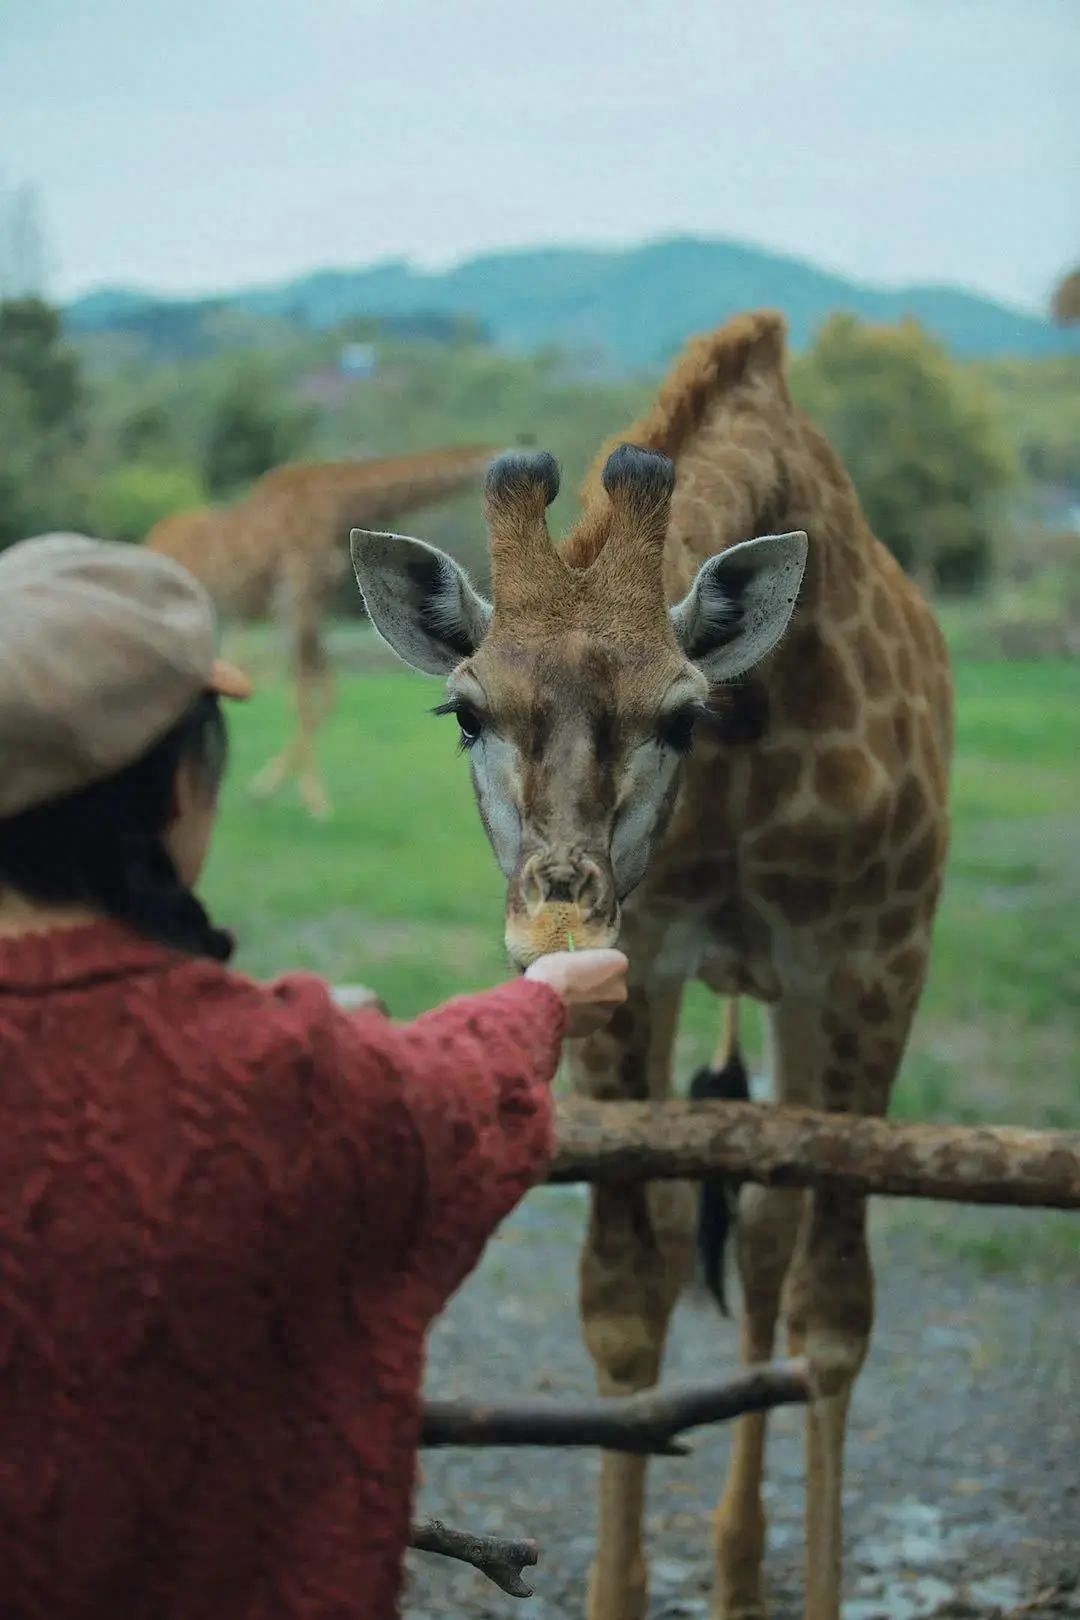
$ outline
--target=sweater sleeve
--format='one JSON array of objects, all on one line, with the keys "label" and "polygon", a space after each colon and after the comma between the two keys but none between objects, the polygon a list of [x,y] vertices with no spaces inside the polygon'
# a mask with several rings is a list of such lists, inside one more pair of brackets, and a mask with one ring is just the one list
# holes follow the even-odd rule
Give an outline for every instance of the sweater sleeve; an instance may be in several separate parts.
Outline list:
[{"label": "sweater sleeve", "polygon": [[558,1065],[567,1013],[561,1000],[548,986],[521,979],[477,996],[458,998],[406,1025],[395,1025],[369,1011],[353,1017],[369,1045],[383,1052],[395,1070],[420,1145],[421,1180],[410,1268],[432,1311],[437,1311],[475,1266],[490,1235],[547,1169],[554,1148],[554,1119],[550,1085]]},{"label": "sweater sleeve", "polygon": [[378,1232],[378,1252],[408,1277],[425,1313],[433,1316],[478,1261],[488,1238],[531,1186],[544,1175],[553,1150],[553,1106],[549,1086],[557,1067],[567,1015],[561,998],[546,985],[520,979],[479,995],[457,998],[407,1024],[396,1024],[374,1009],[345,1013],[328,1002],[325,985],[295,974],[274,987],[277,997],[309,1003],[317,1113],[337,1141],[329,1157],[340,1166],[343,1156],[354,1168],[358,1219]]}]

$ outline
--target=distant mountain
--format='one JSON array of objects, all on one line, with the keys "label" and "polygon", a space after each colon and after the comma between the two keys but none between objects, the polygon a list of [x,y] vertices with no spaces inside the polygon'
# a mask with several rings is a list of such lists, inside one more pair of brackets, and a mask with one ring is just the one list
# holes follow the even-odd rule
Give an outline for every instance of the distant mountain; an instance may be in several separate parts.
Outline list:
[{"label": "distant mountain", "polygon": [[794,347],[804,346],[827,315],[840,310],[883,323],[914,315],[958,357],[978,359],[1080,352],[1080,332],[1062,332],[1048,322],[958,288],[929,286],[889,289],[861,285],[794,259],[729,241],[680,238],[617,251],[562,248],[511,251],[477,257],[445,272],[426,272],[395,260],[359,270],[323,270],[277,286],[240,290],[205,300],[171,301],[124,289],[104,289],[74,302],[66,313],[71,332],[136,331],[143,337],[199,322],[203,310],[217,323],[224,313],[242,317],[268,318],[311,329],[326,329],[349,317],[462,316],[474,318],[497,346],[520,352],[555,347],[580,355],[603,371],[652,371],[667,363],[690,334],[714,327],[739,309],[775,306],[787,315]]}]

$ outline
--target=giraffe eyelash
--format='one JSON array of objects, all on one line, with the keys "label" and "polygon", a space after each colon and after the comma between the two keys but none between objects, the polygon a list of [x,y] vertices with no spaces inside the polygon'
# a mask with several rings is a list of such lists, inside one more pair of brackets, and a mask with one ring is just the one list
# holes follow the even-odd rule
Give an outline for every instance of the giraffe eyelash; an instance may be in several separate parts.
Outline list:
[{"label": "giraffe eyelash", "polygon": [[677,708],[661,719],[657,732],[657,741],[659,745],[668,747],[678,754],[687,755],[692,749],[695,733],[699,725],[711,718],[711,712],[703,702],[691,702]]},{"label": "giraffe eyelash", "polygon": [[459,752],[468,751],[480,740],[484,727],[484,718],[474,705],[464,699],[455,697],[437,706],[430,711],[435,716],[454,715],[458,720],[460,729]]}]

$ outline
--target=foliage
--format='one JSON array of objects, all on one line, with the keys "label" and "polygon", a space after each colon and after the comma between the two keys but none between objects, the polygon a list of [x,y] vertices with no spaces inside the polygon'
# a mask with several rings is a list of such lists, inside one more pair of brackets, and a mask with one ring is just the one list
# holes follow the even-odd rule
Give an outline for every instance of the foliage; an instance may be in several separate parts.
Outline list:
[{"label": "foliage", "polygon": [[[216,308],[193,357],[159,362],[135,329],[78,338],[82,406],[63,448],[33,429],[35,409],[18,378],[5,369],[0,387],[0,541],[60,521],[86,527],[89,511],[129,532],[144,511],[179,500],[182,475],[216,499],[238,495],[267,466],[299,454],[330,458],[364,458],[463,442],[509,444],[526,439],[553,449],[563,467],[563,490],[551,515],[554,533],[571,519],[584,468],[602,439],[635,419],[652,394],[656,380],[614,381],[583,375],[581,365],[555,349],[520,355],[492,349],[467,319],[403,315],[389,326],[365,315],[331,331],[303,330],[274,316]],[[1080,357],[960,366],[950,362],[911,326],[884,330],[832,322],[809,354],[794,361],[795,384],[852,468],[878,530],[916,567],[935,555],[949,584],[971,578],[986,561],[986,545],[1005,459],[989,419],[998,408],[1005,434],[1027,476],[1064,484],[1080,481]],[[414,526],[482,576],[487,558],[477,498],[471,492],[415,517]],[[343,342],[371,342],[377,357],[373,376],[344,380],[337,369]],[[1030,500],[1020,490],[1009,500],[1031,532],[1038,526]],[[312,408],[312,378],[339,379]],[[116,478],[128,465],[139,469],[131,480]],[[1021,543],[1010,534],[1007,556]],[[147,481],[149,468],[166,476]]]},{"label": "foliage", "polygon": [[796,396],[822,428],[853,476],[872,528],[907,570],[933,578],[944,587],[971,589],[991,572],[994,502],[1014,479],[1016,471],[993,399],[911,320],[892,328],[863,325],[848,315],[837,315],[827,322],[809,352],[792,365],[792,385]]},{"label": "foliage", "polygon": [[1070,325],[1080,321],[1080,269],[1073,269],[1059,284],[1055,290],[1052,301],[1052,316],[1059,324]]},{"label": "foliage", "polygon": [[160,400],[153,400],[134,406],[118,423],[115,436],[117,453],[123,461],[157,461],[168,458],[173,444],[173,431],[168,411]]},{"label": "foliage", "polygon": [[998,397],[1006,429],[1026,474],[1035,482],[1080,487],[1080,356],[1066,356],[1035,361],[1001,360],[979,366],[978,375]]},{"label": "foliage", "polygon": [[25,390],[34,428],[47,434],[61,431],[74,434],[79,424],[82,400],[78,355],[63,341],[59,313],[39,298],[18,298],[0,303],[0,372],[15,377]]},{"label": "foliage", "polygon": [[[560,463],[563,486],[548,518],[557,535],[575,516],[578,488],[596,448],[607,435],[634,420],[651,393],[643,384],[584,382],[567,377],[558,355],[505,356],[484,346],[449,347],[391,344],[380,347],[378,377],[354,391],[340,412],[321,421],[315,442],[319,455],[385,455],[456,443],[487,443],[497,448],[528,441],[551,451]],[[487,567],[486,543],[476,493],[469,493],[427,515],[415,531],[451,550],[481,579]]]},{"label": "foliage", "polygon": [[310,430],[311,417],[275,388],[264,367],[249,359],[238,365],[212,411],[207,430],[203,464],[206,486],[216,500],[232,496],[269,469],[296,457]]},{"label": "foliage", "polygon": [[194,469],[181,466],[172,467],[136,462],[119,466],[104,479],[91,504],[92,525],[94,532],[104,538],[132,541],[141,540],[158,521],[174,513],[206,505],[206,491]]},{"label": "foliage", "polygon": [[84,486],[85,469],[79,461],[85,434],[84,395],[78,355],[63,342],[58,314],[35,297],[0,302],[0,546],[40,530],[77,523]]}]

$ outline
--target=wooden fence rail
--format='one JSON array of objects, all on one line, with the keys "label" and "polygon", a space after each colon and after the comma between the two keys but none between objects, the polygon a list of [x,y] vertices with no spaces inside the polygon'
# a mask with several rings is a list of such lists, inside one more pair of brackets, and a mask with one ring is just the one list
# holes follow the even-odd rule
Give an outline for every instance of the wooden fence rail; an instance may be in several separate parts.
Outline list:
[{"label": "wooden fence rail", "polygon": [[981,1204],[1080,1209],[1080,1132],[1037,1131],[1008,1127],[902,1124],[874,1118],[748,1103],[666,1101],[662,1103],[596,1102],[575,1097],[558,1103],[557,1151],[549,1180],[557,1183],[700,1178],[715,1173],[769,1185],[810,1187],[831,1183],[857,1192]]},{"label": "wooden fence rail", "polygon": [[[557,1148],[548,1181],[558,1183],[692,1180],[719,1174],[735,1180],[790,1187],[840,1186],[856,1193],[1030,1208],[1080,1209],[1080,1132],[1035,1131],[1012,1127],[911,1124],[803,1109],[720,1102],[597,1102],[577,1097],[557,1103]],[[530,1400],[492,1405],[465,1400],[424,1402],[423,1445],[593,1445],[678,1453],[678,1430],[812,1396],[807,1371],[801,1362],[745,1370],[728,1384],[647,1393],[622,1402],[555,1402]],[[411,1546],[471,1563],[510,1596],[531,1595],[521,1575],[540,1555],[535,1541],[513,1541],[452,1529],[435,1520],[412,1526]],[[342,1005],[360,1005],[370,993],[344,986],[336,993]]]}]

